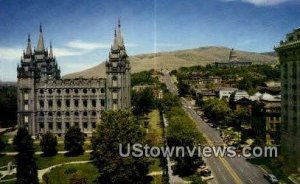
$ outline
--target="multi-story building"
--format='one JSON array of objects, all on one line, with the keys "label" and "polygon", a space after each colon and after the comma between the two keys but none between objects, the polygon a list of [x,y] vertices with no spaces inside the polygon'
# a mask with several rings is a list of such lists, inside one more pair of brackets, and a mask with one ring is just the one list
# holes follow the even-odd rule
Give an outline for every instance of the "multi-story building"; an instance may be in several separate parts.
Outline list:
[{"label": "multi-story building", "polygon": [[265,93],[259,96],[252,104],[252,127],[256,137],[262,139],[266,144],[267,145],[276,145],[276,146],[280,144],[280,138],[279,133],[280,135],[281,115],[281,96],[279,95],[272,95]]},{"label": "multi-story building", "polygon": [[62,137],[70,126],[78,126],[87,135],[91,135],[100,119],[100,112],[106,110],[130,109],[131,93],[130,64],[128,60],[121,30],[120,22],[115,30],[114,39],[106,66],[106,78],[92,79],[76,78],[78,79],[62,79],[60,75],[60,70],[57,64],[53,51],[51,43],[49,52],[45,47],[42,30],[42,26],[40,29],[37,47],[32,51],[30,36],[28,36],[27,47],[23,54],[20,64],[17,69],[18,77],[17,85],[18,89],[18,125],[27,127],[32,136],[37,136],[49,131]]},{"label": "multi-story building", "polygon": [[281,108],[282,117],[281,140],[281,151],[284,156],[286,160],[286,166],[288,166],[292,169],[296,169],[300,172],[300,111],[300,28],[299,28],[288,34],[287,33],[286,40],[280,42],[280,45],[275,49],[278,54],[281,66],[281,93],[282,97]]},{"label": "multi-story building", "polygon": [[230,51],[228,61],[224,61],[216,62],[214,63],[216,67],[247,67],[252,65],[252,62],[246,61],[241,61],[239,60],[237,55],[233,48]]}]

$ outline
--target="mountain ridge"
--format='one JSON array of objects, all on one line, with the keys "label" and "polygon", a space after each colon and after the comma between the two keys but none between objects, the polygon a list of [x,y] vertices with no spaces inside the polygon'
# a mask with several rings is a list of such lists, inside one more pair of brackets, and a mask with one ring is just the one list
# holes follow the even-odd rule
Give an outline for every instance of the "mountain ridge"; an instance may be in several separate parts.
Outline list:
[{"label": "mountain ridge", "polygon": [[[182,67],[186,67],[198,65],[202,65],[211,64],[217,61],[227,61],[229,56],[230,48],[219,46],[208,46],[206,47],[200,47],[192,49],[187,49],[181,50],[152,53],[138,54],[139,55],[129,56],[129,60],[131,64],[132,69],[132,73],[134,73],[146,70],[154,69],[158,70],[165,69],[173,70]],[[247,51],[235,50],[236,54],[241,61],[250,61],[256,64],[274,64],[278,63],[278,58],[275,56],[270,54],[262,53],[251,52]],[[79,72],[77,72],[68,74],[62,77],[65,78],[77,78],[81,77],[86,78],[105,78],[105,63],[103,62],[93,67]]]}]

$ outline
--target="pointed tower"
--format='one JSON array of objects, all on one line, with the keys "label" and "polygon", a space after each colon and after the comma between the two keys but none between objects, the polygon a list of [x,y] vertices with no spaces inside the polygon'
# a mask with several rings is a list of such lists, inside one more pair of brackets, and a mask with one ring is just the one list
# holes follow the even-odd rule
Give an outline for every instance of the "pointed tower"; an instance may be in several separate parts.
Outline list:
[{"label": "pointed tower", "polygon": [[50,47],[49,58],[52,59],[53,59],[53,55],[52,42],[50,40]]},{"label": "pointed tower", "polygon": [[124,42],[121,30],[121,24],[119,19],[117,28],[114,33],[114,40],[109,55],[109,59],[106,63],[106,88],[107,94],[106,103],[106,108],[115,110],[120,109],[125,109],[130,108],[131,93],[130,72],[130,65],[126,51]]},{"label": "pointed tower", "polygon": [[20,126],[28,128],[29,133],[31,134],[34,132],[35,126],[34,128],[35,118],[34,114],[35,104],[31,102],[33,102],[35,98],[35,92],[34,94],[35,86],[35,74],[36,68],[31,46],[31,42],[30,35],[28,35],[27,43],[27,47],[25,51],[23,53],[23,57],[21,57],[21,61],[17,68],[17,87],[18,93],[17,91],[18,97],[18,115],[17,113],[18,125]]},{"label": "pointed tower", "polygon": [[30,58],[32,54],[32,50],[31,43],[30,34],[28,34],[27,46],[25,54],[26,56],[30,56]]},{"label": "pointed tower", "polygon": [[42,30],[42,24],[40,24],[39,36],[37,46],[36,51],[40,51],[41,52],[45,51],[44,42]]}]

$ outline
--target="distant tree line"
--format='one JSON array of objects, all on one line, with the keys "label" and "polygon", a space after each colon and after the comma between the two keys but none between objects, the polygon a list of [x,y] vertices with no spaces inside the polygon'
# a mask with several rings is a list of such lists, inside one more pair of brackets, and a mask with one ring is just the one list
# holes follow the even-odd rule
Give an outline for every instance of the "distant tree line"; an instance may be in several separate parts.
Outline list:
[{"label": "distant tree line", "polygon": [[8,127],[15,126],[17,122],[17,88],[15,87],[2,87],[4,88],[0,88],[0,127],[4,128]]}]

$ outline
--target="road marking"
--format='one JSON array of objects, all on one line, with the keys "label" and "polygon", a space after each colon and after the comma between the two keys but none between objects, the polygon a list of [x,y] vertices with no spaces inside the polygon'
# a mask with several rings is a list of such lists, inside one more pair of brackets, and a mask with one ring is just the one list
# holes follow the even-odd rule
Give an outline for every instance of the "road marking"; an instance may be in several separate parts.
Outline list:
[{"label": "road marking", "polygon": [[[233,178],[235,182],[235,183],[240,184],[244,183],[242,181],[236,173],[232,168],[230,165],[224,158],[220,157],[215,157],[219,159],[220,159],[224,166],[227,170],[229,173]],[[213,143],[203,131],[202,133],[203,137],[207,140],[207,142],[210,146],[214,146]],[[194,119],[193,116],[192,118],[190,113],[187,114],[190,116],[190,117],[194,122],[195,123],[197,124]]]}]

